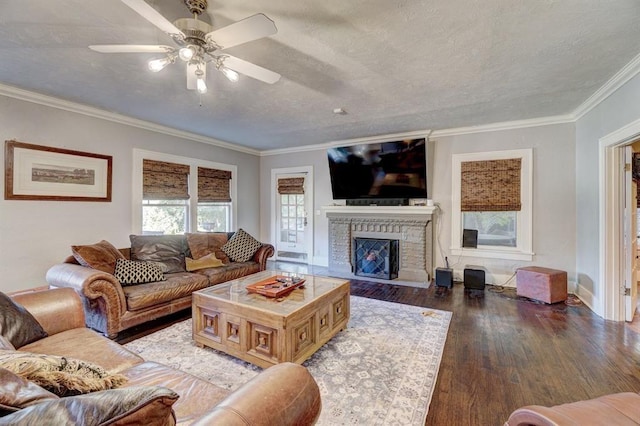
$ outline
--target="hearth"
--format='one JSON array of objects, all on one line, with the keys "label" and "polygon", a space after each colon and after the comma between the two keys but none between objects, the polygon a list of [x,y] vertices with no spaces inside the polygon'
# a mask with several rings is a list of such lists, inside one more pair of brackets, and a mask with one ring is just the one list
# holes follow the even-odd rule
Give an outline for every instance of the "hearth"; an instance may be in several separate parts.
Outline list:
[{"label": "hearth", "polygon": [[355,275],[385,279],[394,279],[398,277],[398,250],[399,240],[366,238],[354,238],[353,246],[354,250],[353,257],[355,266],[354,271]]}]

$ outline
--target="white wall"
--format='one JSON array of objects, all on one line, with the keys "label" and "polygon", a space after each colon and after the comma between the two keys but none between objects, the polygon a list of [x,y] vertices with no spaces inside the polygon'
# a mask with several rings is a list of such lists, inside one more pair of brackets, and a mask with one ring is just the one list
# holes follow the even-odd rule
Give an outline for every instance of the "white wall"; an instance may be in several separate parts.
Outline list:
[{"label": "white wall", "polygon": [[600,247],[599,240],[599,164],[598,151],[600,138],[640,118],[640,74],[636,76],[582,117],[576,123],[576,198],[577,212],[576,216],[577,238],[577,256],[576,265],[580,290],[590,293],[593,298],[593,306],[600,315],[598,308],[601,304],[605,287],[604,283],[599,282],[600,269],[599,264]]},{"label": "white wall", "polygon": [[[575,190],[575,133],[573,124],[557,124],[551,125],[435,138],[434,201],[440,204],[442,211],[439,233],[441,246],[447,254],[451,241],[451,206],[452,202],[451,187],[451,159],[454,154],[533,148],[533,251],[535,255],[532,262],[466,257],[449,257],[449,261],[455,269],[463,269],[467,264],[483,266],[489,271],[487,281],[496,284],[501,284],[519,267],[535,265],[568,271],[569,281],[575,281]],[[443,266],[442,257],[437,255],[436,265]],[[509,283],[514,286],[515,281]]]},{"label": "white wall", "polygon": [[[566,270],[571,280],[575,279],[576,250],[575,221],[575,133],[573,124],[552,125],[436,138],[433,178],[433,199],[440,204],[443,212],[436,230],[440,237],[440,244],[451,263],[457,263],[456,268],[463,268],[467,264],[484,266],[492,274],[501,277],[511,275],[516,267],[534,265]],[[533,248],[536,255],[533,262],[517,262],[466,257],[453,259],[449,254],[451,230],[451,155],[460,153],[492,151],[533,147],[534,183],[533,210],[534,230]],[[261,157],[260,176],[260,205],[269,206],[269,196],[270,174],[272,168],[313,165],[314,169],[314,211],[332,203],[326,151],[321,150]],[[320,264],[328,258],[328,223],[324,213],[314,217],[314,264]],[[266,241],[269,237],[272,212],[263,208],[261,215],[261,238]],[[436,246],[436,265],[443,266],[442,257]]]},{"label": "white wall", "polygon": [[[113,156],[113,202],[79,202],[0,200],[0,278],[0,291],[11,291],[45,285],[45,274],[48,268],[71,254],[70,246],[76,244],[89,244],[105,239],[120,247],[129,247],[128,235],[132,232],[132,192],[131,187],[132,149],[137,148],[235,165],[238,167],[237,188],[238,225],[254,235],[259,234],[260,206],[258,195],[259,157],[252,155],[158,133],[58,109],[0,96],[0,141],[14,139],[23,142],[96,153]],[[4,148],[0,156],[4,157]]]}]

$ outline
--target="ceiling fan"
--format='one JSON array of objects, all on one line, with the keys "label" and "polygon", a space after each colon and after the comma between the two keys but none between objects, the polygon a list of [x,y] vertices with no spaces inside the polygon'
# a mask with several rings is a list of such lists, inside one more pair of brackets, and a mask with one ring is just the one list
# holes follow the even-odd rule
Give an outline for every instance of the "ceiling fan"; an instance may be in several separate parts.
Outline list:
[{"label": "ceiling fan", "polygon": [[173,24],[143,0],[120,0],[158,28],[169,35],[179,47],[163,45],[129,45],[125,44],[99,45],[89,45],[90,49],[103,53],[163,53],[163,57],[150,60],[147,65],[151,71],[158,72],[179,59],[187,64],[187,88],[202,93],[207,92],[206,79],[207,64],[211,64],[233,82],[238,81],[239,73],[270,84],[277,82],[281,78],[279,74],[225,53],[225,49],[275,34],[277,29],[273,21],[263,14],[257,14],[214,31],[212,26],[197,17],[207,9],[207,0],[183,0],[194,17],[178,19]]}]

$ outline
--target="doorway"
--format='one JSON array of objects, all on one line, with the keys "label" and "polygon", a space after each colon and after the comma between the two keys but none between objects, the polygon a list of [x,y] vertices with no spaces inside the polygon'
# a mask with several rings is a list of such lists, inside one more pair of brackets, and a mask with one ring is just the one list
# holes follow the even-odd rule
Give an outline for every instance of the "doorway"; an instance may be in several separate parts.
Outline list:
[{"label": "doorway", "polygon": [[273,169],[271,174],[272,234],[271,240],[275,242],[275,260],[281,260],[306,264],[312,263],[313,243],[313,196],[313,170],[311,166]]},{"label": "doorway", "polygon": [[624,127],[615,131],[599,140],[599,191],[600,195],[599,222],[600,261],[599,288],[593,289],[602,295],[598,297],[598,305],[594,308],[606,319],[617,321],[624,321],[629,310],[625,307],[630,300],[631,293],[626,294],[625,280],[633,266],[625,253],[625,241],[630,241],[629,230],[625,235],[626,221],[624,209],[626,195],[624,174],[626,166],[625,155],[625,147],[640,140],[640,119]]},{"label": "doorway", "polygon": [[635,165],[635,154],[636,148],[640,147],[640,142],[636,142],[622,148],[621,164],[624,196],[622,197],[624,201],[621,207],[623,224],[622,231],[623,252],[624,254],[622,258],[623,262],[622,266],[624,283],[624,309],[625,321],[629,322],[633,321],[637,308],[638,282],[637,275],[638,265],[637,249],[638,233],[637,229],[638,205],[637,189],[638,191],[637,179],[640,175],[640,172]]}]

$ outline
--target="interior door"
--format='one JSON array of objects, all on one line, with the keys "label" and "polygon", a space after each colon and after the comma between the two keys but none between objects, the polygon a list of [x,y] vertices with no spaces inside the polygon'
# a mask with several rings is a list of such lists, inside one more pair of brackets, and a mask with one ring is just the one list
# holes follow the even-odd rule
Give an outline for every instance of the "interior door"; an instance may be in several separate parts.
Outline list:
[{"label": "interior door", "polygon": [[292,194],[276,193],[276,218],[277,224],[276,255],[276,259],[281,260],[286,260],[304,263],[309,263],[310,254],[309,249],[310,234],[311,230],[309,224],[310,198],[306,189],[309,184],[305,174],[278,174],[275,180],[290,178],[304,178],[304,192]]},{"label": "interior door", "polygon": [[637,271],[638,267],[637,250],[637,184],[633,179],[632,172],[633,148],[626,145],[625,150],[624,184],[625,192],[624,223],[625,281],[625,320],[629,322],[633,320],[637,305]]}]

